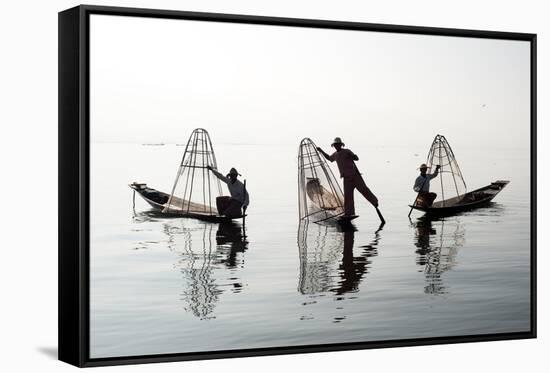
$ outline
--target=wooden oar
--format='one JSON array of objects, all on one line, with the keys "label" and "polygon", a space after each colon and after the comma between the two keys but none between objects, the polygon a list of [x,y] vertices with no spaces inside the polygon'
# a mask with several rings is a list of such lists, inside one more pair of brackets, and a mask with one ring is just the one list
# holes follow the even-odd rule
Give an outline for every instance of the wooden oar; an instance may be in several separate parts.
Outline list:
[{"label": "wooden oar", "polygon": [[[415,206],[419,196],[425,184],[428,179],[427,177],[426,177],[415,199],[411,206],[413,206]],[[413,207],[411,207],[410,211],[409,211],[408,216],[410,219],[410,216],[413,210]]]},{"label": "wooden oar", "polygon": [[384,225],[386,222],[380,211],[378,207],[376,207],[376,211],[381,221],[381,225]]},{"label": "wooden oar", "polygon": [[[414,201],[412,205],[411,206],[414,206],[415,206],[419,196],[422,191],[423,188],[426,182],[427,180],[428,182],[428,177],[425,177],[425,179]],[[411,212],[412,214],[413,207],[411,207],[410,211],[409,212],[408,216],[410,219]],[[436,169],[438,167],[439,165],[436,165]]]}]

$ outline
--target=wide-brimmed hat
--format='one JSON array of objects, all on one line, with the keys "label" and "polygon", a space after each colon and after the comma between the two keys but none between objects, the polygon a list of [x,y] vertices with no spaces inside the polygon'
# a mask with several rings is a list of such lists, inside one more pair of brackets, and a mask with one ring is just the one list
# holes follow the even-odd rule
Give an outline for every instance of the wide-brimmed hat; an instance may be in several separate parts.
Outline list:
[{"label": "wide-brimmed hat", "polygon": [[226,175],[228,176],[232,175],[236,175],[241,176],[241,174],[239,174],[235,168],[231,168],[228,174]]},{"label": "wide-brimmed hat", "polygon": [[426,168],[427,169],[431,167],[429,167],[424,163],[423,163],[417,168],[420,169]]},{"label": "wide-brimmed hat", "polygon": [[330,145],[333,146],[336,144],[341,144],[342,146],[346,146],[345,145],[340,137],[336,137],[334,140],[334,142]]}]

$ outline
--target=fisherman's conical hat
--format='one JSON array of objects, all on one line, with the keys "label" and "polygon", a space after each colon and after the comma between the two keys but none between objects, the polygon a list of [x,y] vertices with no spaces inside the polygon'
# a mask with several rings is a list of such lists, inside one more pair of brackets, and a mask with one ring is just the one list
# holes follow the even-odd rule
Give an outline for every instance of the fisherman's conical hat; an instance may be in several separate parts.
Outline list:
[{"label": "fisherman's conical hat", "polygon": [[336,144],[341,144],[342,146],[346,146],[345,145],[340,137],[336,137],[334,140],[334,142],[330,145],[333,146]]}]

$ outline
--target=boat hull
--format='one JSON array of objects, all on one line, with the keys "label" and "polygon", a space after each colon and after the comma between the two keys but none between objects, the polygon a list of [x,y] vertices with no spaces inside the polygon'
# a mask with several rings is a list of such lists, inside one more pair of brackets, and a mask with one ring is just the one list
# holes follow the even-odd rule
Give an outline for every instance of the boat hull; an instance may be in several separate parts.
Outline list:
[{"label": "boat hull", "polygon": [[170,198],[169,194],[157,190],[149,187],[145,184],[132,183],[128,186],[143,198],[142,199],[148,203],[156,212],[167,217],[185,217],[192,218],[204,221],[215,222],[229,222],[233,220],[242,218],[244,216],[230,217],[221,215],[205,213],[200,213],[189,211],[181,211],[172,210],[166,211],[166,204]]},{"label": "boat hull", "polygon": [[499,180],[494,182],[489,185],[467,193],[461,196],[453,198],[448,200],[435,202],[432,206],[428,207],[416,205],[408,205],[412,208],[424,212],[428,215],[435,215],[439,216],[444,215],[450,215],[479,208],[486,207],[502,190],[510,181]]}]

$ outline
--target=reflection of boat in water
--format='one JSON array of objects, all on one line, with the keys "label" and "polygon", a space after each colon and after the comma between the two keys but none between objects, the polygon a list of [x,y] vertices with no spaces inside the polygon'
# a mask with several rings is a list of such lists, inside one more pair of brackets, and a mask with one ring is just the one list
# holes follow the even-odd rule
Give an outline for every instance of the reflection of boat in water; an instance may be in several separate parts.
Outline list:
[{"label": "reflection of boat in water", "polygon": [[371,258],[378,255],[377,247],[380,239],[380,228],[375,232],[373,240],[369,244],[358,247],[362,250],[357,257],[353,252],[355,240],[355,227],[350,224],[345,230],[338,226],[316,225],[311,226],[306,222],[302,222],[299,227],[298,234],[298,243],[300,262],[300,272],[298,289],[300,293],[310,295],[331,292],[339,296],[351,292],[357,291],[360,283],[372,263]]},{"label": "reflection of boat in water", "polygon": [[[167,247],[179,257],[174,266],[181,274],[184,284],[181,299],[185,304],[184,308],[200,319],[209,319],[214,317],[215,306],[222,294],[226,292],[237,293],[241,292],[243,288],[242,280],[238,277],[238,270],[244,266],[243,255],[247,248],[247,242],[243,239],[241,226],[233,223],[223,223],[217,224],[194,221],[194,224],[188,224],[193,221],[183,219],[162,219],[163,232],[167,237]],[[159,221],[158,216],[165,217],[161,214],[152,212],[138,214],[135,218],[136,222]]]},{"label": "reflection of boat in water", "polygon": [[439,200],[435,201],[432,205],[428,207],[418,197],[413,204],[408,206],[414,209],[425,212],[427,215],[446,216],[473,209],[486,206],[505,188],[509,181],[505,180],[499,180],[481,188],[468,192],[465,181],[454,154],[449,144],[444,136],[437,134],[430,148],[427,159],[426,164],[429,169],[435,170],[436,166],[440,166],[439,175],[433,181]]},{"label": "reflection of boat in water", "polygon": [[147,186],[147,184],[134,182],[128,186],[141,196],[153,209],[169,216],[189,217],[201,220],[218,222],[241,218],[242,216],[229,217],[218,214],[217,203],[217,198],[223,195],[220,180],[209,171],[208,167],[217,168],[217,163],[210,137],[206,130],[199,128],[193,131],[186,145],[185,151],[181,161],[171,193],[166,193]]},{"label": "reflection of boat in water", "polygon": [[419,266],[422,266],[427,284],[424,290],[426,294],[442,294],[446,293],[446,288],[443,283],[442,275],[453,268],[456,263],[456,256],[459,248],[463,246],[465,241],[465,230],[458,219],[448,220],[443,219],[435,220],[424,218],[419,218],[414,225],[416,230],[414,244],[417,248],[416,251],[417,255],[416,262]]}]

